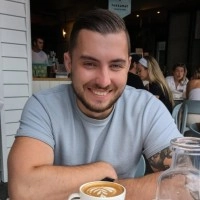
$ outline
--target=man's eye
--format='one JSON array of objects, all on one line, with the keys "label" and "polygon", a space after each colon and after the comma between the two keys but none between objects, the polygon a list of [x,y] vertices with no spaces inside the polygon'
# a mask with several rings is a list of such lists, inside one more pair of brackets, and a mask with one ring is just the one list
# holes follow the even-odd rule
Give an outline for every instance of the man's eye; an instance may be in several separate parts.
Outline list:
[{"label": "man's eye", "polygon": [[92,68],[96,66],[94,63],[88,62],[83,63],[84,66],[90,68]]},{"label": "man's eye", "polygon": [[112,70],[116,70],[116,71],[121,69],[122,67],[123,69],[123,66],[119,64],[112,64],[111,67]]}]

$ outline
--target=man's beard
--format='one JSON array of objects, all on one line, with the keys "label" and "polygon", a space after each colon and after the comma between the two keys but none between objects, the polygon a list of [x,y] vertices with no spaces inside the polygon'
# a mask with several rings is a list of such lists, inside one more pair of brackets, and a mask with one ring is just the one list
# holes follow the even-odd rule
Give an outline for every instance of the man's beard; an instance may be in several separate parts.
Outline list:
[{"label": "man's beard", "polygon": [[112,108],[115,103],[121,95],[123,91],[122,89],[122,91],[117,93],[117,95],[115,95],[113,99],[112,98],[108,105],[104,106],[105,107],[101,106],[101,103],[98,104],[100,105],[97,105],[98,103],[95,105],[90,104],[84,96],[76,90],[73,84],[73,83],[72,81],[72,86],[77,98],[86,108],[92,112],[94,112],[99,113],[104,112]]}]

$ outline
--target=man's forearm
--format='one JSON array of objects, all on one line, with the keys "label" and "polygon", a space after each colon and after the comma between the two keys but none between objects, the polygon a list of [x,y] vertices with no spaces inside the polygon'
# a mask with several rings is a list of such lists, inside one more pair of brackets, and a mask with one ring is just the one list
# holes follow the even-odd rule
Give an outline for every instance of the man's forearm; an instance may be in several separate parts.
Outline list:
[{"label": "man's forearm", "polygon": [[161,174],[158,171],[157,173],[153,173],[140,178],[132,179],[124,179],[116,181],[117,182],[125,186],[125,187],[127,191],[126,196],[126,200],[150,200],[155,199],[157,183],[158,176]]},{"label": "man's forearm", "polygon": [[71,167],[53,166],[42,166],[31,169],[30,173],[24,172],[24,175],[15,175],[11,173],[9,178],[10,180],[8,184],[9,186],[9,195],[11,200],[16,200],[20,199],[21,200],[25,199],[40,200],[40,199],[44,200],[46,199],[51,200],[62,200],[67,198],[72,192],[77,192],[80,185],[86,182],[97,180],[100,180],[108,176],[115,179],[117,178],[114,170],[109,164],[102,162],[98,162],[96,163],[90,164],[82,166]]}]

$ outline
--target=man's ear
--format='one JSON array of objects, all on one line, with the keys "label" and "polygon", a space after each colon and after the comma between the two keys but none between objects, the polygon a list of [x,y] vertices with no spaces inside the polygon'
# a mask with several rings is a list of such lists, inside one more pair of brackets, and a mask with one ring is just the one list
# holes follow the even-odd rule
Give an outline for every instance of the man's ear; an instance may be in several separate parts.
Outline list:
[{"label": "man's ear", "polygon": [[133,57],[129,56],[128,61],[128,67],[129,65],[128,70],[129,70],[131,66],[132,62],[131,64],[132,58]]},{"label": "man's ear", "polygon": [[69,52],[65,52],[64,55],[64,62],[65,68],[68,73],[71,73],[71,58],[69,54]]}]

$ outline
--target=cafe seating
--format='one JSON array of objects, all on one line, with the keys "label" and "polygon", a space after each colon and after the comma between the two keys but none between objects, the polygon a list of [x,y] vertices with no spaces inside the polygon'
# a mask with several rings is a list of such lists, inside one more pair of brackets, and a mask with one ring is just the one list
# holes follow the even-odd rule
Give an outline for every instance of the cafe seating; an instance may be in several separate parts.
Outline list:
[{"label": "cafe seating", "polygon": [[146,164],[144,156],[142,155],[139,162],[137,166],[137,168],[134,178],[135,178],[139,177],[144,176],[146,169]]},{"label": "cafe seating", "polygon": [[178,103],[180,104],[175,105],[175,107],[174,107],[172,112],[172,116],[174,119],[174,121],[177,126],[177,127],[180,132],[181,124],[181,112],[183,103]]},{"label": "cafe seating", "polygon": [[193,137],[200,137],[200,123],[192,123],[194,124],[190,124],[189,128],[191,133]]},{"label": "cafe seating", "polygon": [[184,135],[185,131],[189,130],[190,123],[189,125],[187,122],[188,116],[189,114],[193,114],[200,115],[200,101],[194,100],[185,100],[183,103],[183,110],[181,122],[180,132]]}]

